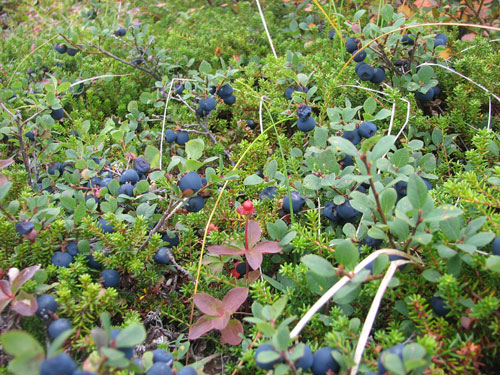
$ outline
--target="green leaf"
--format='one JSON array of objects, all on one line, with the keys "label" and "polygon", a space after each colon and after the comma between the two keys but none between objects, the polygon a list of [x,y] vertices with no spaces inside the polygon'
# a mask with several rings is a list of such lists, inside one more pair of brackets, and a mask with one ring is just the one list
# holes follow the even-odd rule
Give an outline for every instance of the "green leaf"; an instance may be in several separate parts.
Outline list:
[{"label": "green leaf", "polygon": [[247,186],[252,185],[257,185],[262,183],[266,181],[256,174],[252,174],[252,175],[246,177],[244,181],[243,180],[243,184]]},{"label": "green leaf", "polygon": [[287,303],[287,298],[285,297],[280,297],[271,307],[271,316],[273,320],[277,320],[283,311]]},{"label": "green leaf", "polygon": [[500,256],[495,255],[491,255],[486,261],[486,268],[490,270],[495,272],[500,273]]},{"label": "green leaf", "polygon": [[482,247],[488,244],[495,238],[495,234],[491,232],[481,232],[469,237],[465,240],[465,244],[469,244],[473,245],[477,247]]},{"label": "green leaf", "polygon": [[396,375],[404,375],[406,374],[403,363],[400,358],[396,355],[391,353],[384,353],[382,360],[383,363],[385,368],[390,371],[391,374]]},{"label": "green leaf", "polygon": [[428,196],[428,192],[427,187],[423,180],[418,176],[418,175],[414,174],[409,177],[407,191],[407,195],[408,199],[412,205],[414,209],[419,209],[423,208],[426,202]]},{"label": "green leaf", "polygon": [[204,148],[205,146],[203,140],[199,138],[194,139],[190,140],[186,143],[185,149],[187,154],[187,159],[198,160],[203,154]]},{"label": "green leaf", "polygon": [[288,328],[289,327],[280,327],[277,331],[275,335],[272,339],[273,345],[276,349],[281,350],[279,351],[288,349],[290,340],[290,332]]},{"label": "green leaf", "polygon": [[57,337],[51,344],[47,352],[47,357],[51,358],[49,357],[55,356],[58,351],[65,341],[73,334],[74,330],[72,329],[68,329],[57,336]]},{"label": "green leaf", "polygon": [[388,135],[381,138],[374,147],[372,151],[368,154],[368,160],[373,162],[383,157],[393,146],[396,139],[396,137],[392,135]]},{"label": "green leaf", "polygon": [[368,97],[365,101],[363,105],[363,108],[365,112],[369,114],[373,114],[377,106],[377,102],[372,97]]},{"label": "green leaf", "polygon": [[356,247],[352,243],[352,242],[348,240],[344,240],[335,246],[335,258],[338,263],[348,268],[352,266],[356,265],[359,257],[359,253]]},{"label": "green leaf", "polygon": [[257,357],[257,361],[260,363],[268,363],[273,362],[279,359],[280,358],[280,354],[274,351],[270,350],[266,350],[266,351],[260,351]]},{"label": "green leaf", "polygon": [[409,160],[409,154],[407,150],[405,149],[398,149],[400,150],[396,150],[392,156],[391,161],[393,163],[395,167],[400,168],[408,164]]},{"label": "green leaf", "polygon": [[304,187],[308,189],[315,190],[315,191],[321,189],[321,179],[317,176],[312,174],[308,174],[304,179],[303,183]]},{"label": "green leaf", "polygon": [[209,74],[210,74],[211,70],[212,70],[212,66],[207,61],[203,60],[200,65],[199,70],[200,73]]},{"label": "green leaf", "polygon": [[380,202],[382,209],[382,211],[386,214],[391,210],[394,208],[397,198],[397,194],[394,188],[389,188],[385,190],[381,194],[380,198]]},{"label": "green leaf", "polygon": [[2,186],[0,186],[0,203],[8,193],[12,185],[13,184],[9,181]]},{"label": "green leaf", "polygon": [[359,152],[355,146],[348,140],[341,137],[334,137],[329,137],[329,141],[332,146],[335,147],[336,151],[340,153],[344,153],[349,155],[352,156],[359,156]]},{"label": "green leaf", "polygon": [[144,153],[144,157],[150,164],[151,169],[153,169],[158,168],[159,164],[160,156],[159,148],[158,150],[155,146],[148,145],[145,150]]},{"label": "green leaf", "polygon": [[422,276],[427,280],[433,283],[437,283],[441,277],[441,274],[435,270],[431,269],[427,269],[422,272]]},{"label": "green leaf", "polygon": [[301,258],[301,262],[303,263],[313,272],[323,276],[336,275],[335,270],[331,263],[325,259],[317,255],[312,254],[308,254]]},{"label": "green leaf", "polygon": [[13,356],[18,356],[29,353],[32,353],[36,355],[40,354],[44,354],[44,350],[38,341],[32,336],[26,332],[17,330],[13,330],[0,335],[0,341],[2,345],[5,352]]},{"label": "green leaf", "polygon": [[9,362],[8,366],[8,370],[15,375],[25,375],[29,374],[32,375],[36,375],[40,374],[40,368],[41,364],[44,359],[44,355],[40,353],[30,352],[25,352],[22,354],[17,355],[14,359]]},{"label": "green leaf", "polygon": [[138,324],[134,324],[127,327],[121,331],[118,335],[116,339],[117,347],[120,348],[128,347],[132,347],[141,343],[146,339],[146,332],[143,325]]},{"label": "green leaf", "polygon": [[434,77],[434,71],[432,67],[427,65],[424,65],[419,68],[418,74],[418,78],[425,83],[426,83]]},{"label": "green leaf", "polygon": [[456,241],[460,238],[461,234],[462,225],[462,221],[460,217],[454,217],[456,218],[451,218],[447,220],[439,222],[440,228],[441,230],[450,241],[454,242]]},{"label": "green leaf", "polygon": [[[444,205],[433,210],[429,213],[427,213],[424,217],[425,222],[440,222],[463,214],[462,210],[452,205]],[[410,184],[408,184],[409,189]]]},{"label": "green leaf", "polygon": [[322,295],[334,284],[337,279],[335,275],[328,276],[319,274],[309,269],[306,272],[307,285],[310,291],[318,295]]},{"label": "green leaf", "polygon": [[317,127],[319,126],[315,127],[314,136],[314,141],[316,146],[322,147],[326,147],[327,142],[328,138],[328,129],[325,127]]},{"label": "green leaf", "polygon": [[146,181],[148,180],[140,180],[136,185],[134,189],[136,195],[137,194],[142,194],[148,191],[149,191],[149,183]]}]

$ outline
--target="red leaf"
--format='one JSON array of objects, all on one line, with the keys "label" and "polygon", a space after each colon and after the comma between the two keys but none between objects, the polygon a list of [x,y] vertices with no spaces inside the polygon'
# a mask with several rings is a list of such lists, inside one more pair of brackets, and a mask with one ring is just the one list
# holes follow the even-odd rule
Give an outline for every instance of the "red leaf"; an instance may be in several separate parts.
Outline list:
[{"label": "red leaf", "polygon": [[208,294],[204,293],[198,293],[193,296],[193,300],[197,308],[203,313],[207,315],[214,316],[220,316],[224,313],[223,306],[222,302]]},{"label": "red leaf", "polygon": [[189,340],[194,340],[200,337],[204,334],[212,330],[213,328],[213,318],[205,315],[201,317],[200,317],[197,322],[190,327],[188,337]]},{"label": "red leaf", "polygon": [[17,291],[24,283],[32,278],[37,270],[40,269],[40,265],[36,265],[23,269],[19,274],[12,282],[12,290]]},{"label": "red leaf", "polygon": [[279,253],[282,249],[282,248],[277,241],[266,241],[260,243],[256,246],[254,250],[259,252],[262,253]]},{"label": "red leaf", "polygon": [[244,303],[248,296],[248,289],[243,287],[237,287],[239,288],[234,288],[229,291],[223,299],[222,302],[223,308],[226,313],[233,313],[237,311],[240,306]]},{"label": "red leaf", "polygon": [[231,315],[226,313],[221,316],[220,316],[213,320],[213,328],[219,330],[220,330],[224,329],[227,325],[230,319]]},{"label": "red leaf", "polygon": [[261,228],[257,222],[251,219],[248,223],[246,236],[248,243],[248,249],[253,249],[256,243],[260,240],[262,231]]},{"label": "red leaf", "polygon": [[9,282],[5,280],[0,280],[0,300],[9,299],[11,299],[13,296]]},{"label": "red leaf", "polygon": [[243,334],[243,328],[241,322],[238,320],[234,319],[230,320],[226,328],[221,331],[221,344],[239,345],[243,339],[239,335],[240,333]]},{"label": "red leaf", "polygon": [[244,250],[237,248],[226,246],[210,246],[206,249],[211,253],[221,255],[242,255],[244,252]]},{"label": "red leaf", "polygon": [[24,291],[20,291],[20,292],[12,302],[11,309],[23,316],[31,316],[35,314],[37,310],[37,302],[35,298],[31,295]]},{"label": "red leaf", "polygon": [[6,306],[10,303],[11,299],[3,299],[1,300],[0,301],[0,312],[2,312]]},{"label": "red leaf", "polygon": [[248,263],[253,270],[255,270],[259,268],[262,262],[263,258],[262,253],[259,252],[255,250],[250,250],[245,253],[246,259]]},{"label": "red leaf", "polygon": [[12,159],[4,159],[0,160],[0,169],[6,168],[6,167],[10,165],[15,161]]},{"label": "red leaf", "polygon": [[7,177],[4,175],[0,173],[0,187],[5,185],[8,181]]}]

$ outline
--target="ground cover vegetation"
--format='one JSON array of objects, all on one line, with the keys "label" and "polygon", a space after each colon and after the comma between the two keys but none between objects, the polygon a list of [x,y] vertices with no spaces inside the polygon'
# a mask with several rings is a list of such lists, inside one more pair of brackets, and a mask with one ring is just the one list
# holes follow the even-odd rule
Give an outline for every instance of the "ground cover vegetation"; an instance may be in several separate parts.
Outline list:
[{"label": "ground cover vegetation", "polygon": [[150,375],[245,374],[497,374],[500,370],[500,175],[500,48],[499,3],[494,1],[442,0],[408,1],[318,0],[204,1],[200,0],[138,1],[5,1],[0,2],[0,273],[0,373],[20,375],[146,374]]}]

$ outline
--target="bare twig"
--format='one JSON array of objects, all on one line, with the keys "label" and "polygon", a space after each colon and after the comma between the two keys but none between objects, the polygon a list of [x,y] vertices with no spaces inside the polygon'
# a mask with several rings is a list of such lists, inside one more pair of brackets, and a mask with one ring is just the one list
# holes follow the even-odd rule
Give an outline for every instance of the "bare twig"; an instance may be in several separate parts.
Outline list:
[{"label": "bare twig", "polygon": [[193,283],[194,284],[195,282],[195,278],[186,270],[176,262],[174,257],[172,253],[169,251],[167,251],[166,254],[170,261],[177,270],[190,279]]},{"label": "bare twig", "polygon": [[275,58],[277,59],[278,57],[275,50],[272,39],[270,35],[264,15],[259,0],[255,0],[257,5],[260,16],[266,33],[271,49]]}]

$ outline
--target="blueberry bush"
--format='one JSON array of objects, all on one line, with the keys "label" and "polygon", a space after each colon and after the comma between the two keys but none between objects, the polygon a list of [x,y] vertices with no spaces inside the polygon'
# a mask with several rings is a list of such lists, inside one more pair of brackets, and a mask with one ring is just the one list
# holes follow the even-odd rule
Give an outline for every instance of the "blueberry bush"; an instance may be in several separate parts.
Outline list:
[{"label": "blueberry bush", "polygon": [[396,2],[313,0],[252,0],[38,1],[4,1],[0,4],[0,373],[8,375],[240,374],[393,374],[498,374],[500,366],[500,96],[499,2],[461,0]]}]

